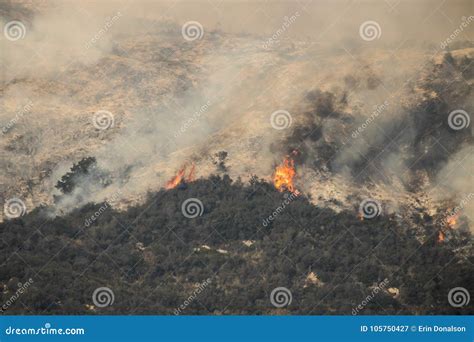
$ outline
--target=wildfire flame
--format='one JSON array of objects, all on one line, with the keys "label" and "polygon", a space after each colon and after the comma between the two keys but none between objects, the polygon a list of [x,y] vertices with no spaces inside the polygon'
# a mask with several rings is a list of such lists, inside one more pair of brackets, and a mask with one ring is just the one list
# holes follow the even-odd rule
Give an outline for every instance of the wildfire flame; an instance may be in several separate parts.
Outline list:
[{"label": "wildfire flame", "polygon": [[459,214],[456,214],[449,216],[446,221],[449,228],[453,229],[456,225],[459,217]]},{"label": "wildfire flame", "polygon": [[445,234],[441,231],[439,231],[438,238],[438,242],[441,243],[445,241]]},{"label": "wildfire flame", "polygon": [[284,159],[283,163],[276,167],[273,177],[273,182],[275,187],[281,192],[285,190],[292,192],[296,191],[295,190],[293,179],[295,177],[296,173],[294,166],[294,161],[288,156]]},{"label": "wildfire flame", "polygon": [[183,182],[190,182],[194,180],[195,178],[195,164],[193,163],[189,172],[187,176],[186,175],[186,170],[187,166],[186,165],[181,168],[176,175],[167,182],[165,188],[168,189],[172,189],[176,187]]}]

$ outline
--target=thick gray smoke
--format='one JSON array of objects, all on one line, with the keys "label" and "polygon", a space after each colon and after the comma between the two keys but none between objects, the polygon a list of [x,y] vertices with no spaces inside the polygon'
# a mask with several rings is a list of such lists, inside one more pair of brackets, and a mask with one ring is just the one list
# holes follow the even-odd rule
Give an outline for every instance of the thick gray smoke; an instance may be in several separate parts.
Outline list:
[{"label": "thick gray smoke", "polygon": [[451,158],[449,161],[438,174],[436,182],[434,186],[433,193],[443,199],[451,200],[452,205],[450,209],[453,213],[460,215],[465,215],[471,222],[474,222],[474,173],[472,172],[474,165],[474,149],[472,145],[464,148]]},{"label": "thick gray smoke", "polygon": [[[51,202],[55,184],[73,164],[85,157],[95,156],[99,169],[110,175],[112,182],[106,187],[92,183],[90,177],[82,178],[73,192],[57,203],[58,211],[64,211],[91,201],[100,201],[113,197],[121,204],[140,200],[147,191],[159,189],[183,166],[196,165],[197,178],[217,172],[211,157],[220,151],[228,151],[227,170],[233,178],[256,175],[269,179],[274,166],[288,152],[282,143],[307,127],[318,127],[321,139],[315,144],[303,137],[291,144],[308,149],[304,166],[309,171],[326,172],[323,166],[349,182],[359,168],[381,183],[392,186],[390,176],[399,174],[414,162],[402,147],[416,144],[419,139],[416,114],[410,112],[414,107],[401,101],[414,87],[410,85],[447,39],[455,35],[452,44],[471,39],[474,26],[469,23],[461,32],[456,31],[472,9],[467,1],[445,6],[433,12],[431,2],[401,3],[387,10],[387,4],[373,1],[334,3],[319,0],[307,4],[275,1],[261,3],[227,2],[212,6],[208,1],[181,2],[119,1],[73,3],[47,1],[39,5],[25,1],[9,1],[0,5],[0,24],[4,27],[14,20],[22,22],[25,28],[24,39],[0,40],[2,126],[7,128],[0,141],[3,157],[3,197],[19,196],[26,198],[29,206]],[[271,114],[279,110],[290,111],[293,124],[286,130],[275,130],[270,123]],[[374,147],[387,145],[394,138],[398,148],[387,149],[379,163],[365,168],[364,161],[378,152]],[[195,21],[202,26],[202,37],[184,37],[183,25]],[[374,40],[361,28],[365,22],[377,22]],[[403,134],[397,134],[399,128],[408,122],[415,124],[403,128]],[[326,146],[339,146],[335,151],[326,150]],[[450,160],[436,156],[444,165]],[[24,184],[20,192],[13,184]],[[342,201],[347,193],[341,190]]]}]

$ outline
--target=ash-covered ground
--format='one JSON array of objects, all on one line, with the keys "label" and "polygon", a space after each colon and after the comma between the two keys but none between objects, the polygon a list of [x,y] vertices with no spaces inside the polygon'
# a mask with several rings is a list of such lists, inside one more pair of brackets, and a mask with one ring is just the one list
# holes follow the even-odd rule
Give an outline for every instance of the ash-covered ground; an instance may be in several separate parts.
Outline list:
[{"label": "ash-covered ground", "polygon": [[11,0],[0,3],[0,22],[2,26],[0,96],[0,198],[2,202],[0,287],[4,313],[16,313],[299,314],[472,314],[474,198],[473,153],[474,16],[468,0],[447,4],[433,0],[416,4],[307,2],[229,3],[141,2],[119,1],[73,4]]}]

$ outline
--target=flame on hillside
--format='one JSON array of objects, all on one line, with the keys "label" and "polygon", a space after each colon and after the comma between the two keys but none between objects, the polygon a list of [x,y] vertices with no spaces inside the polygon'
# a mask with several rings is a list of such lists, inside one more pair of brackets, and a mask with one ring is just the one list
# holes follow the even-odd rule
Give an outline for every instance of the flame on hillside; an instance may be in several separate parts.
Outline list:
[{"label": "flame on hillside", "polygon": [[294,179],[296,172],[294,166],[294,161],[288,156],[284,159],[283,163],[276,167],[275,171],[273,175],[273,182],[275,187],[281,192],[287,190],[291,192],[295,191],[294,183]]},{"label": "flame on hillside", "polygon": [[195,178],[195,164],[193,163],[187,175],[186,176],[186,172],[187,166],[186,165],[181,168],[176,175],[167,182],[165,188],[168,189],[172,189],[176,187],[180,184],[184,182],[192,182]]},{"label": "flame on hillside", "polygon": [[441,231],[439,231],[438,236],[438,242],[441,243],[445,241],[445,234]]},{"label": "flame on hillside", "polygon": [[446,219],[447,226],[452,229],[455,228],[458,222],[459,215],[460,214],[456,213],[450,216]]}]

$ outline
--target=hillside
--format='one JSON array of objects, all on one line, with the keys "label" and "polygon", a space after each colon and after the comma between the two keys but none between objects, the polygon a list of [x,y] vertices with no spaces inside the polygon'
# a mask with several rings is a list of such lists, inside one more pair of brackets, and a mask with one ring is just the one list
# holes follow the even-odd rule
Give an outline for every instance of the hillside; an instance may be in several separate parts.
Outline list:
[{"label": "hillside", "polygon": [[[276,191],[271,184],[255,180],[249,185],[233,182],[226,176],[201,180],[167,191],[163,190],[150,195],[144,204],[124,211],[115,211],[105,203],[87,206],[56,219],[45,219],[44,208],[0,225],[2,237],[1,283],[4,288],[1,298],[3,302],[13,294],[19,281],[31,278],[35,283],[8,310],[8,314],[172,314],[207,278],[210,282],[181,314],[348,314],[372,292],[373,287],[387,279],[388,283],[360,313],[369,314],[474,314],[473,303],[460,309],[448,305],[446,293],[454,286],[463,286],[471,291],[474,275],[471,236],[466,228],[455,231],[447,242],[438,242],[439,227],[434,224],[432,217],[420,214],[415,227],[392,216],[361,220],[356,219],[358,210],[337,212],[312,205],[304,195],[293,197]],[[288,288],[292,295],[292,304],[278,310],[269,301],[270,292],[279,285]],[[98,287],[108,287],[113,291],[115,299],[112,305],[102,308],[94,306],[91,293]],[[185,216],[181,206],[187,198],[197,198],[202,204],[202,208]],[[427,236],[421,244],[414,236],[421,226]],[[469,257],[461,258],[452,251],[462,247]],[[272,214],[274,219],[263,223]]]},{"label": "hillside", "polygon": [[0,2],[0,186],[0,281],[1,313],[14,314],[371,314],[472,314],[474,203],[474,42],[474,20],[467,0],[450,3],[371,1],[148,1],[110,0],[106,1],[6,0]]}]

